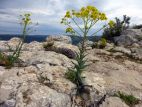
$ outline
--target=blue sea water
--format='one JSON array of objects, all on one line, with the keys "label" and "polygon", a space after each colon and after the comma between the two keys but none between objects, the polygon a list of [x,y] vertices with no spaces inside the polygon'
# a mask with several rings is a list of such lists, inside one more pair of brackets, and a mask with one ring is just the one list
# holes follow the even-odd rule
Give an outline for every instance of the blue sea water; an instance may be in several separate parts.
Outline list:
[{"label": "blue sea water", "polygon": [[[45,41],[46,37],[50,36],[48,35],[28,35],[26,38],[25,42],[28,43],[33,42],[31,41],[36,41],[41,42]],[[14,37],[20,37],[18,35],[12,36],[14,35],[0,35],[0,40],[9,40]],[[74,37],[76,36],[72,37],[71,35],[73,45],[74,44],[78,44],[81,40],[83,38],[79,37]],[[91,41],[98,41],[100,38],[100,36],[95,36],[97,37],[89,37],[87,38]]]},{"label": "blue sea water", "polygon": [[[31,41],[36,41],[40,42],[45,41],[45,40],[47,36],[46,35],[42,36],[43,35],[29,35],[28,37],[27,35],[25,42],[28,43],[33,42]],[[17,35],[0,35],[0,40],[9,40],[14,37],[20,37]]]}]

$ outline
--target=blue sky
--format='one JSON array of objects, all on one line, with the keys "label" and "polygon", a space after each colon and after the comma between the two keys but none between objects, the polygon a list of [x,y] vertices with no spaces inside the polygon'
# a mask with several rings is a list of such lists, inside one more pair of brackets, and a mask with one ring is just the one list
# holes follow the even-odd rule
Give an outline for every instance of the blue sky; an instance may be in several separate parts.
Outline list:
[{"label": "blue sky", "polygon": [[[78,10],[79,9],[83,6],[92,5],[96,6],[99,10],[106,13],[109,19],[112,19],[116,17],[122,17],[122,15],[127,14],[125,15],[131,16],[131,23],[134,24],[142,24],[142,0],[0,0],[0,34],[13,34],[20,33],[21,25],[20,27],[18,18],[20,14],[22,14],[27,13],[27,12],[32,14],[32,18],[33,22],[37,22],[40,24],[35,28],[36,30],[37,31],[32,33],[35,34],[45,35],[49,34],[51,35],[58,34],[64,34],[64,26],[60,24],[60,20],[64,15],[66,11],[66,10],[70,10],[74,9]],[[97,23],[96,29],[100,27],[101,23],[99,23],[98,25]]]}]

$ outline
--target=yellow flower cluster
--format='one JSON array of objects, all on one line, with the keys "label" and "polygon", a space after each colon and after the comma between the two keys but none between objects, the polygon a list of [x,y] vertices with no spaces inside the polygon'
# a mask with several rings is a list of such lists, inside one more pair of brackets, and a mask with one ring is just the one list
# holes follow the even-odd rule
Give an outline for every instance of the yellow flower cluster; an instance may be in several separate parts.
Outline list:
[{"label": "yellow flower cluster", "polygon": [[100,20],[107,20],[107,18],[105,14],[106,13],[100,13]]},{"label": "yellow flower cluster", "polygon": [[68,11],[67,10],[65,17],[63,18],[69,18],[73,17],[82,18],[92,18],[94,20],[98,19],[99,20],[107,20],[107,18],[105,14],[100,12],[99,11],[96,7],[92,6],[88,6],[86,7],[82,7],[79,12],[77,12],[74,10],[70,11],[72,12]]},{"label": "yellow flower cluster", "polygon": [[67,11],[65,17],[67,18],[71,18],[71,16],[70,11]]},{"label": "yellow flower cluster", "polygon": [[66,28],[66,33],[73,33],[71,34],[75,33],[73,29],[71,27],[67,27],[69,28]]},{"label": "yellow flower cluster", "polygon": [[[102,12],[99,11],[96,7],[92,6],[85,6],[87,7],[83,7],[78,11],[73,10],[71,11],[67,11],[64,17],[62,18],[61,23],[69,27],[66,29],[66,33],[76,33],[81,36],[84,35],[86,36],[87,35],[86,32],[87,34],[94,25],[95,27],[95,24],[99,21],[103,21],[107,20],[106,14]],[[113,27],[112,26],[115,24],[111,21],[110,20],[109,24],[109,26]],[[79,30],[76,30],[76,28],[73,28],[73,25],[76,25]],[[105,28],[107,26],[108,26],[108,25],[107,25],[106,25],[102,27],[101,30]],[[83,27],[82,27],[79,25],[84,24]],[[82,31],[80,32],[82,33],[79,32],[77,31]],[[83,33],[85,34],[80,34]]]},{"label": "yellow flower cluster", "polygon": [[25,23],[27,25],[32,23],[31,20],[30,16],[32,15],[30,14],[23,14],[25,15],[21,16],[22,18],[22,23]]}]

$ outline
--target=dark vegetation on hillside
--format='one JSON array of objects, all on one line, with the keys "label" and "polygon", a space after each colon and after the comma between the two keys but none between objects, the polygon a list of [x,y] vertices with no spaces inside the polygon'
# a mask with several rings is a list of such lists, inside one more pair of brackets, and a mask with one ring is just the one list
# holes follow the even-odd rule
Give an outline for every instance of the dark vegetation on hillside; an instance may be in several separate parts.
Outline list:
[{"label": "dark vegetation on hillside", "polygon": [[114,26],[112,27],[108,27],[104,29],[103,36],[101,36],[109,41],[114,42],[114,37],[120,36],[124,30],[128,29],[129,27],[130,21],[130,17],[129,17],[125,15],[123,16],[123,20],[120,19],[116,17],[115,20]]},{"label": "dark vegetation on hillside", "polygon": [[138,25],[135,25],[131,27],[134,29],[141,29],[142,28],[142,24]]}]

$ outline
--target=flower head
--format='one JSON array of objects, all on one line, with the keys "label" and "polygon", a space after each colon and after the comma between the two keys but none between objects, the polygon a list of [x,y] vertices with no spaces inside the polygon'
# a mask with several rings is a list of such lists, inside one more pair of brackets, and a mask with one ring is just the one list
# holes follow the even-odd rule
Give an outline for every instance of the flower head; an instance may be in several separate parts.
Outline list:
[{"label": "flower head", "polygon": [[75,33],[73,29],[71,27],[67,27],[69,28],[66,28],[66,33],[73,33],[71,34]]},{"label": "flower head", "polygon": [[71,16],[70,11],[67,11],[65,17],[67,18],[71,18]]},{"label": "flower head", "polygon": [[110,20],[108,24],[110,28],[114,27],[114,23],[115,25],[114,21]]},{"label": "flower head", "polygon": [[[83,7],[78,11],[73,10],[69,11],[67,11],[64,17],[63,19],[62,17],[61,23],[69,27],[66,29],[66,33],[75,33],[80,36],[84,35],[84,34],[80,34],[83,33],[84,33],[86,29],[87,33],[88,33],[88,32],[98,21],[102,21],[107,20],[106,14],[99,11],[96,7],[92,6],[86,6],[88,7]],[[76,25],[76,27],[78,27],[81,32],[82,33],[78,32],[79,31],[75,29],[77,28],[73,28],[74,26],[72,25]],[[84,26],[80,26],[83,24],[84,24]],[[85,36],[86,35],[88,34],[85,34]]]},{"label": "flower head", "polygon": [[32,23],[31,21],[30,15],[31,16],[32,15],[28,13],[28,14],[21,15],[22,19],[22,23],[26,23],[24,24],[28,25]]}]

